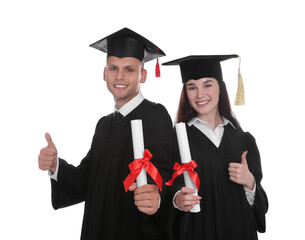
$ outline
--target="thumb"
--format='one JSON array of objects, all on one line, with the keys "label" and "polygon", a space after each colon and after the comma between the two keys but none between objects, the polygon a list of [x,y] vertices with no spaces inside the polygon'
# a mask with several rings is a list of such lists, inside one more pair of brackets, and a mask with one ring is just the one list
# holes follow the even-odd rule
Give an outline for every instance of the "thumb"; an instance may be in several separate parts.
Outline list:
[{"label": "thumb", "polygon": [[241,164],[243,165],[247,165],[246,154],[247,156],[248,151],[244,151],[241,156]]},{"label": "thumb", "polygon": [[129,187],[129,191],[133,191],[137,188],[137,184],[135,182]]},{"label": "thumb", "polygon": [[46,133],[45,136],[45,138],[48,144],[48,147],[54,147],[55,149],[55,144],[53,142],[51,137],[49,133]]}]

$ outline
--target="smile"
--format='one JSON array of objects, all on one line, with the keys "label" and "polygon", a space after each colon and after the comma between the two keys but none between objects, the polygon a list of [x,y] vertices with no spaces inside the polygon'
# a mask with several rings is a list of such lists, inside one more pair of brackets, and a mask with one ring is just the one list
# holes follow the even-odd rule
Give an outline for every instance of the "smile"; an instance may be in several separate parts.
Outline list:
[{"label": "smile", "polygon": [[115,88],[119,88],[122,89],[127,88],[128,85],[120,84],[115,84],[114,86]]},{"label": "smile", "polygon": [[204,101],[199,101],[195,103],[198,105],[204,105],[208,103],[210,101],[208,100]]}]

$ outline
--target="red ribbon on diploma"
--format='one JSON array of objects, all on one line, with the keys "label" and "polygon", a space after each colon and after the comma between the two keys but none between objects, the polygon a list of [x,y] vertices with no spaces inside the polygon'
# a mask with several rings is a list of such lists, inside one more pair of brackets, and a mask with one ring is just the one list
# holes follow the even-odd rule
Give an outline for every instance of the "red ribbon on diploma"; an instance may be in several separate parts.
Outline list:
[{"label": "red ribbon on diploma", "polygon": [[197,163],[193,160],[188,163],[182,163],[180,166],[180,164],[176,162],[173,168],[175,171],[172,176],[172,179],[164,184],[167,184],[165,185],[172,186],[173,184],[174,179],[180,175],[185,171],[187,171],[189,174],[192,180],[196,186],[197,188],[197,190],[199,190],[200,180],[198,175],[193,169],[197,167]]},{"label": "red ribbon on diploma", "polygon": [[147,148],[144,152],[144,157],[139,159],[136,159],[128,165],[131,172],[129,174],[125,179],[123,183],[124,184],[125,192],[127,192],[129,188],[135,180],[140,173],[143,167],[146,171],[152,178],[155,182],[161,191],[162,191],[162,185],[163,181],[161,176],[156,167],[149,161],[152,157],[152,155]]}]

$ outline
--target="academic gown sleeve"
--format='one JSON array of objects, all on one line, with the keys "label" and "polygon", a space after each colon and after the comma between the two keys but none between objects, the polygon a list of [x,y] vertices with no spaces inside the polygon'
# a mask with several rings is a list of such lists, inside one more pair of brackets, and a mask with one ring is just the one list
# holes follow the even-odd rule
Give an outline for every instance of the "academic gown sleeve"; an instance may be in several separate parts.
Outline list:
[{"label": "academic gown sleeve", "polygon": [[266,227],[265,214],[267,213],[268,209],[268,201],[267,196],[262,186],[261,185],[261,181],[263,176],[262,172],[260,156],[259,151],[257,147],[255,139],[250,133],[246,133],[247,137],[247,148],[248,152],[247,157],[247,161],[250,172],[252,173],[254,177],[256,182],[256,186],[255,199],[254,204],[252,208],[253,213],[256,227],[257,231],[262,233],[266,231]]},{"label": "academic gown sleeve", "polygon": [[[52,193],[51,195],[52,205],[55,210],[73,205],[81,202],[85,200],[86,194],[87,183],[88,177],[87,179],[88,173],[89,163],[91,156],[91,148],[86,156],[77,167],[73,166],[72,164],[68,164],[64,159],[59,158],[58,181],[51,179],[51,187]],[[96,127],[95,134],[98,129],[103,118],[101,118]],[[94,137],[93,140],[94,143]]]},{"label": "academic gown sleeve", "polygon": [[84,181],[85,176],[79,171],[79,168],[67,163],[64,159],[59,159],[60,163],[60,168],[58,176],[58,182],[52,179],[51,178],[52,200],[52,205],[55,210],[76,204],[81,202],[85,200],[85,179]]}]

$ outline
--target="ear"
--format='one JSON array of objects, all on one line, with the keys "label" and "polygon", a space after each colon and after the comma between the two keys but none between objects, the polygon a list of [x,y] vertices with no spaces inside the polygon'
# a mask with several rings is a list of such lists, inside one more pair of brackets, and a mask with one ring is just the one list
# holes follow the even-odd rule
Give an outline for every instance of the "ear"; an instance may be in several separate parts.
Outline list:
[{"label": "ear", "polygon": [[142,69],[141,72],[141,78],[140,83],[145,83],[146,81],[147,76],[147,72],[146,69]]},{"label": "ear", "polygon": [[103,78],[104,81],[106,81],[106,67],[104,67]]}]

